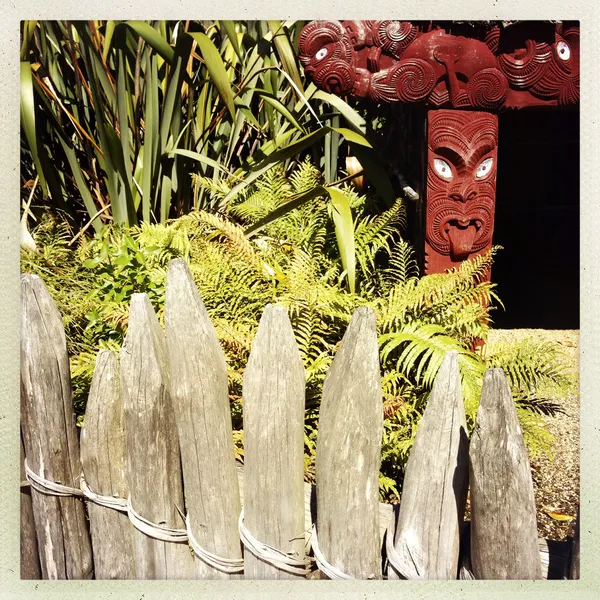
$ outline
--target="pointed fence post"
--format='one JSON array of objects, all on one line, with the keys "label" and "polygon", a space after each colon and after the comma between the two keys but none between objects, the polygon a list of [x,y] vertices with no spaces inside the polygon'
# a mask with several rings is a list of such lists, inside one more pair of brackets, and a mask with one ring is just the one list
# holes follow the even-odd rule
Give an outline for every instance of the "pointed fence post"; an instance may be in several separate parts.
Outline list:
[{"label": "pointed fence post", "polygon": [[[175,529],[186,529],[180,511],[185,515],[179,447],[174,411],[169,392],[169,375],[165,337],[152,306],[146,294],[134,294],[131,299],[128,330],[120,355],[121,381],[126,436],[127,472],[132,507],[140,516],[154,524]],[[136,577],[140,579],[186,579],[194,577],[193,559],[187,543],[156,539],[136,529],[134,535]]]},{"label": "pointed fence post", "polygon": [[[33,473],[51,482],[58,483],[78,490],[81,471],[78,440],[72,400],[69,364],[65,335],[61,315],[40,278],[29,273],[21,276],[21,412],[23,439],[27,464]],[[85,514],[85,508],[81,496],[56,496],[32,489],[32,500],[42,574],[42,579],[90,579],[93,573],[91,544]]]},{"label": "pointed fence post", "polygon": [[21,479],[20,502],[20,575],[21,579],[26,580],[41,579],[41,571],[32,505],[32,493],[30,485],[26,480],[24,461],[25,457],[22,436],[20,440],[21,458]]},{"label": "pointed fence post", "polygon": [[[170,262],[168,271],[165,310],[165,319],[171,374],[171,389],[177,421],[181,448],[186,500],[192,534],[201,548],[226,560],[241,560],[242,555],[238,524],[241,507],[235,461],[226,362],[213,325],[203,304],[186,263],[179,258]],[[238,578],[242,575],[215,568],[196,556],[196,570],[198,578],[209,579]]]},{"label": "pointed fence post", "polygon": [[299,563],[288,572],[258,558],[247,547],[244,553],[246,579],[293,579],[307,576],[302,574],[305,551],[304,528],[304,440],[305,372],[289,318],[284,307],[280,305],[267,305],[263,313],[244,375],[243,393],[244,413],[244,446],[246,489],[244,508],[244,524],[257,540],[293,557]]},{"label": "pointed fence post", "polygon": [[457,352],[449,352],[441,365],[424,411],[405,471],[399,518],[396,530],[394,549],[391,553],[388,578],[394,579],[400,576],[407,579],[457,579],[461,531],[463,523],[468,483],[468,439]]},{"label": "pointed fence post", "polygon": [[535,499],[529,460],[510,387],[502,369],[487,369],[484,380],[476,426],[471,438],[470,453],[471,517],[472,521],[471,538],[471,563],[475,579],[542,579],[541,563],[538,542]]},{"label": "pointed fence post", "polygon": [[379,532],[379,475],[383,426],[383,416],[379,356],[375,317],[371,309],[361,307],[355,311],[323,386],[316,455],[317,535],[319,550],[326,562],[337,570],[331,575],[340,578],[381,579],[381,548]]},{"label": "pointed fence post", "polygon": [[[81,458],[85,482],[94,494],[126,500],[129,492],[126,476],[126,456],[123,406],[120,390],[118,356],[113,352],[103,350],[98,353],[88,398],[81,435]],[[133,529],[127,514],[89,501],[88,508],[96,579],[134,579],[136,575],[133,539]]]}]

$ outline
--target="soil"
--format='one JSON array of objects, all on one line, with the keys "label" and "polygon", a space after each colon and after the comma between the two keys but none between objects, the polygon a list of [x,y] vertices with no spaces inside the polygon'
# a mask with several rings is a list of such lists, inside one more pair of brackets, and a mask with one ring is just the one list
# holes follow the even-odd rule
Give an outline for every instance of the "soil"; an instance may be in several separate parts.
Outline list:
[{"label": "soil", "polygon": [[[565,412],[546,418],[548,429],[556,438],[552,451],[552,461],[545,457],[531,460],[532,473],[536,503],[539,537],[561,541],[573,535],[574,527],[580,500],[579,409],[579,394],[575,393],[566,398],[556,399]],[[560,345],[562,350],[571,358],[573,371],[579,373],[579,330],[570,330],[513,329],[515,330],[495,330],[490,332],[488,342],[491,347],[500,341],[516,341],[529,337],[547,340]],[[554,513],[554,518],[547,514]]]}]

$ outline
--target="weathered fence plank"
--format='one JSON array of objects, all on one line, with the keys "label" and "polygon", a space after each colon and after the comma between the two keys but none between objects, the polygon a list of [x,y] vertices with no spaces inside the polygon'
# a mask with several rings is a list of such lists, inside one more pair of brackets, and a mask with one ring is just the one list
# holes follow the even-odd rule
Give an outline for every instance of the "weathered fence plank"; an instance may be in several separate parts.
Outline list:
[{"label": "weathered fence plank", "polygon": [[470,473],[472,528],[471,535],[471,563],[475,579],[542,579],[537,530],[535,500],[529,460],[509,385],[502,369],[488,369],[485,375],[475,430],[472,435],[470,449]]},{"label": "weathered fence plank", "polygon": [[458,575],[458,564],[460,544],[460,532],[463,524],[468,482],[468,439],[457,352],[448,352],[436,378],[417,432],[405,472],[399,516],[395,538],[394,551],[387,577],[394,580],[400,576],[407,579],[456,579]]},{"label": "weathered fence plank", "polygon": [[[294,557],[298,561],[304,561],[304,487],[303,483],[304,455],[305,372],[289,318],[284,307],[280,305],[267,305],[261,319],[244,375],[243,391],[244,413],[244,453],[247,484],[244,507],[244,521],[247,528],[256,539]],[[261,560],[246,548],[244,555],[246,579],[292,579],[305,576],[284,571]]]},{"label": "weathered fence plank", "polygon": [[[78,441],[72,401],[70,375],[65,335],[61,317],[42,281],[38,276],[26,274],[21,277],[21,411],[23,439],[27,464],[33,473],[49,481],[78,489],[81,470]],[[85,579],[92,576],[92,553],[82,497],[49,495],[32,488],[32,500],[43,579]]]},{"label": "weathered fence plank", "polygon": [[20,440],[21,458],[21,478],[20,501],[20,578],[28,580],[41,579],[41,571],[33,512],[31,493],[31,489],[26,480],[24,461],[25,457],[22,436]]},{"label": "weathered fence plank", "polygon": [[378,496],[383,416],[378,346],[374,311],[363,307],[355,311],[323,386],[316,457],[317,519],[318,545],[326,561],[347,576],[358,579],[381,578],[381,550],[379,532]]},{"label": "weathered fence plank", "polygon": [[[123,406],[120,389],[118,358],[115,353],[108,351],[99,351],[88,398],[80,440],[82,465],[86,483],[93,492],[99,495],[127,499],[129,493],[126,477],[126,456]],[[136,574],[133,541],[133,528],[126,514],[88,501],[88,508],[96,579],[134,579]]]},{"label": "weathered fence plank", "polygon": [[[176,529],[186,529],[179,511],[185,512],[182,485],[179,444],[173,407],[169,392],[169,375],[165,336],[146,294],[134,294],[131,299],[128,330],[120,355],[121,378],[121,391],[123,399],[127,457],[127,477],[133,509],[144,518],[155,524]],[[134,534],[136,577],[143,579],[181,579],[194,577],[193,559],[187,544],[158,540],[137,530]]]},{"label": "weathered fence plank", "polygon": [[[192,533],[200,547],[225,559],[242,559],[242,554],[237,525],[241,507],[234,458],[234,450],[226,362],[215,331],[187,266],[182,259],[171,260],[168,271],[165,310],[165,321],[171,373],[171,391],[174,403],[181,447],[186,499]],[[235,578],[240,576],[208,565],[196,556],[196,571],[199,578]]]}]

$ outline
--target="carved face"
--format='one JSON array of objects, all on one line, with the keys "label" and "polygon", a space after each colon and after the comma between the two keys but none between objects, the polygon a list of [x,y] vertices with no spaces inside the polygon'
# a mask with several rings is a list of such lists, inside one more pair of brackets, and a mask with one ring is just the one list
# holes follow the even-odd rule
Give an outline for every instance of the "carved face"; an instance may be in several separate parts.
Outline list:
[{"label": "carved face", "polygon": [[340,21],[313,21],[303,28],[299,40],[299,57],[306,74],[311,77],[318,87],[330,93],[339,94],[346,94],[351,93],[355,79],[355,72],[352,65],[353,50],[345,30]]},{"label": "carved face", "polygon": [[560,105],[573,104],[579,102],[579,77],[580,73],[579,56],[579,28],[557,25],[552,44],[546,41],[538,42],[524,37],[512,41],[513,48],[504,52],[500,51],[500,29],[494,28],[487,34],[486,42],[492,51],[498,53],[497,61],[499,69],[505,74],[512,89],[526,92],[544,101],[554,101]]},{"label": "carved face", "polygon": [[490,246],[492,237],[496,187],[498,121],[496,115],[480,112],[445,110],[438,110],[429,112],[428,133],[427,203],[426,240],[432,251],[450,258],[444,269]]}]

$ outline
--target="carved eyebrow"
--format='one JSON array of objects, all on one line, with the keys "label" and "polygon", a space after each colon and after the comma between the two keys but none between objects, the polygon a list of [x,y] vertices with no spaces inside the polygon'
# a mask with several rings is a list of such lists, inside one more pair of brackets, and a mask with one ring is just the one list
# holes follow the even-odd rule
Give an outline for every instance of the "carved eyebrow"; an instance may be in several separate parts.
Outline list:
[{"label": "carved eyebrow", "polygon": [[432,148],[432,151],[436,154],[446,159],[452,163],[456,167],[461,171],[466,166],[465,161],[462,155],[458,152],[452,148],[445,146],[439,146],[441,147]]},{"label": "carved eyebrow", "polygon": [[472,166],[480,161],[482,157],[491,152],[495,149],[495,145],[488,143],[483,143],[473,149],[470,155],[468,162],[470,166]]}]

